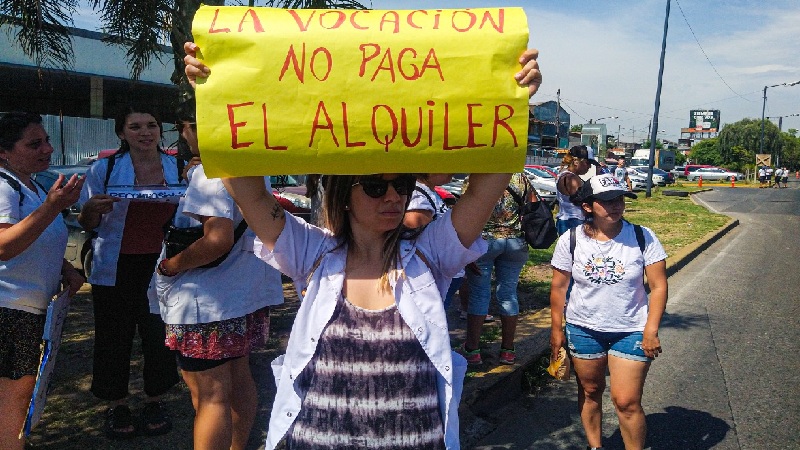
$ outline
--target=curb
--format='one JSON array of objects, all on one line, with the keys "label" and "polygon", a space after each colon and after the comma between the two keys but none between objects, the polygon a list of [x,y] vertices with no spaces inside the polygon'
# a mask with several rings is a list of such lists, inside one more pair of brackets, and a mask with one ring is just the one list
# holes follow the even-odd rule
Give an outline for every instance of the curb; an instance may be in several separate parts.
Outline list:
[{"label": "curb", "polygon": [[[535,312],[519,317],[517,328],[517,363],[513,365],[498,365],[485,372],[479,372],[465,381],[459,412],[461,429],[460,434],[462,448],[469,448],[494,430],[496,426],[504,417],[504,411],[522,396],[523,378],[524,372],[535,364],[542,354],[549,353],[550,321],[550,308],[546,307]],[[720,229],[710,232],[697,241],[682,249],[674,255],[667,258],[667,277],[672,276],[699,254],[734,228],[739,225],[739,220],[731,219]]]}]

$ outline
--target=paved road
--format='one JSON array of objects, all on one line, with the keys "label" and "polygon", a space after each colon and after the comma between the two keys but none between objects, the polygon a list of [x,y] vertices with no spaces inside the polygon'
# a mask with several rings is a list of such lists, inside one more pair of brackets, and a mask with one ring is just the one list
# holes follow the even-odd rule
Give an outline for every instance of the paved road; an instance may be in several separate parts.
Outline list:
[{"label": "paved road", "polygon": [[[665,353],[653,364],[645,389],[644,403],[649,427],[647,448],[656,450],[699,449],[771,450],[800,448],[800,359],[797,352],[800,339],[800,202],[800,189],[717,189],[699,196],[710,208],[739,219],[740,225],[670,278],[670,298],[661,333]],[[585,442],[577,413],[575,382],[550,384],[535,399],[523,399],[503,413],[509,419],[476,445],[475,449],[584,449]],[[607,449],[623,449],[616,419],[607,394],[604,403],[604,436]]]}]

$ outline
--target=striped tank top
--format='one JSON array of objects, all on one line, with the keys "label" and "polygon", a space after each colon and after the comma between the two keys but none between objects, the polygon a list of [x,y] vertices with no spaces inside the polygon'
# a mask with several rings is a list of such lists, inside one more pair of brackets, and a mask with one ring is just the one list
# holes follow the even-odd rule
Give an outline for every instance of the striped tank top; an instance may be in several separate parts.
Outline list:
[{"label": "striped tank top", "polygon": [[383,310],[367,310],[353,305],[345,299],[341,299],[331,320],[321,335],[315,355],[297,380],[305,393],[301,409],[289,433],[287,444],[289,449],[365,448],[387,450],[444,449],[443,426],[439,411],[436,384],[436,370],[411,330],[403,320],[395,304]]}]

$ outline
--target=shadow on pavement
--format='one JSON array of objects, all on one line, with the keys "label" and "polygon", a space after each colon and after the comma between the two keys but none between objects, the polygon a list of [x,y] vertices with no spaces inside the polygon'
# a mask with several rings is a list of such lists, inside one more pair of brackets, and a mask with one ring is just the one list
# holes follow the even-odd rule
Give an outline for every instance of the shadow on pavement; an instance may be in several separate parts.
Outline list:
[{"label": "shadow on pavement", "polygon": [[705,313],[701,314],[678,314],[665,312],[662,318],[661,325],[662,329],[668,328],[680,330],[684,330],[702,326],[707,323],[709,319]]},{"label": "shadow on pavement", "polygon": [[[724,420],[717,418],[706,412],[673,406],[665,408],[665,413],[647,414],[647,421],[648,429],[646,447],[653,450],[673,450],[677,449],[690,450],[707,450],[713,448],[724,439],[730,427]],[[618,428],[605,443],[607,449],[620,449],[624,448],[619,430]]]}]

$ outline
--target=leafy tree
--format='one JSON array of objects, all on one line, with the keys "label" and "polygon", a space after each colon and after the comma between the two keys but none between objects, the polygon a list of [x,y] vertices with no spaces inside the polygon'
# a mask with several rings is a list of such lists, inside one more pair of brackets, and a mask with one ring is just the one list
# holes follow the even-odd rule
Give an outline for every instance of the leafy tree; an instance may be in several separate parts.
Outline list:
[{"label": "leafy tree", "polygon": [[712,138],[703,140],[694,146],[692,148],[689,157],[693,163],[701,164],[720,165],[722,164],[722,158],[720,152],[719,138]]},{"label": "leafy tree", "polygon": [[796,170],[800,169],[800,138],[790,133],[783,133],[783,140],[782,157],[780,161],[781,165]]},{"label": "leafy tree", "polygon": [[[731,164],[736,162],[733,147],[740,146],[747,150],[747,159],[744,163],[754,162],[755,154],[760,153],[761,143],[761,134],[762,120],[747,118],[732,124],[726,125],[718,135],[721,164]],[[776,125],[765,119],[764,124],[763,153],[775,155],[779,155],[783,141],[781,134]]]},{"label": "leafy tree", "polygon": [[798,131],[798,129],[792,128],[791,128],[787,130],[787,133],[793,137],[797,137]]},{"label": "leafy tree", "polygon": [[736,145],[731,149],[731,153],[733,162],[726,165],[726,167],[732,170],[740,172],[745,172],[746,169],[754,167],[753,153],[741,146]]}]

